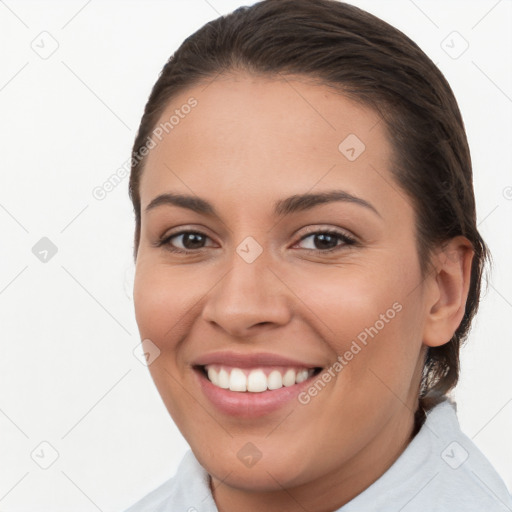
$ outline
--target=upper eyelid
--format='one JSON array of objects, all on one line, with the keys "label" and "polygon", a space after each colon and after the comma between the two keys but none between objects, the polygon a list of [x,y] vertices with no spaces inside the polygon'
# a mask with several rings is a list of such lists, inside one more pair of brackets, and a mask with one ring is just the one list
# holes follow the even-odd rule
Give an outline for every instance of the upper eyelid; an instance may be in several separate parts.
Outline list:
[{"label": "upper eyelid", "polygon": [[352,233],[345,229],[338,227],[327,226],[321,227],[321,224],[320,227],[316,226],[310,227],[306,227],[307,232],[301,235],[300,239],[306,236],[313,234],[327,232],[332,232],[332,233],[346,236],[350,238],[357,238]]},{"label": "upper eyelid", "polygon": [[[320,232],[326,232],[331,231],[348,237],[355,238],[355,235],[348,232],[342,228],[323,225],[317,226],[307,226],[305,229],[308,231],[299,237],[301,240],[303,236],[306,236]],[[196,233],[213,238],[205,232],[206,228],[186,228],[178,228],[178,231],[174,232],[166,233],[159,238],[166,239],[187,233]],[[296,233],[301,230],[296,230],[295,234]]]}]

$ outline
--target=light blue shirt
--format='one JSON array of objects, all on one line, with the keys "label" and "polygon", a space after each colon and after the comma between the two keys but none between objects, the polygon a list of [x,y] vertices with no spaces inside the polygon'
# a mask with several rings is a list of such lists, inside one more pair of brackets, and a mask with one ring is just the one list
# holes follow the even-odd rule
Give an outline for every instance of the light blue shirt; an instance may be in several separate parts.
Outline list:
[{"label": "light blue shirt", "polygon": [[[445,400],[427,413],[426,419],[420,430],[396,461],[381,477],[348,503],[334,512],[512,512],[512,498],[504,482],[478,448],[460,429],[456,413],[456,405]],[[218,512],[209,485],[209,476],[189,449],[179,465],[176,476],[165,482],[125,512]]]}]

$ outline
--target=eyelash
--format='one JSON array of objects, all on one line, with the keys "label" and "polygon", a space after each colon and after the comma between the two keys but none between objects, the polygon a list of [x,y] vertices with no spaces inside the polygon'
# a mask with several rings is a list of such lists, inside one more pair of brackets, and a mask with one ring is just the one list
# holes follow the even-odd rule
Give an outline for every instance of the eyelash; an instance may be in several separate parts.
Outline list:
[{"label": "eyelash", "polygon": [[[353,238],[345,234],[335,230],[329,229],[319,230],[310,232],[299,239],[297,243],[303,242],[303,240],[315,235],[324,234],[332,235],[337,237],[344,243],[328,249],[302,249],[306,251],[318,253],[327,253],[334,252],[348,246],[357,245],[357,241]],[[193,234],[202,236],[206,238],[210,238],[205,234],[200,231],[184,230],[170,235],[159,240],[156,244],[157,247],[166,246],[166,249],[173,253],[188,254],[196,253],[206,248],[203,247],[193,250],[182,249],[174,247],[170,244],[170,240],[176,237],[186,234]]]}]

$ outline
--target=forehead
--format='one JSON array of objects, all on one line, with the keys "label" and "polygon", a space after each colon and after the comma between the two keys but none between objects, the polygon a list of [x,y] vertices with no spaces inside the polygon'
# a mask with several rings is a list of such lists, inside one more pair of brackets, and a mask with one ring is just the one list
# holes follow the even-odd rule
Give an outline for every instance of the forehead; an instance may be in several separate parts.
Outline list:
[{"label": "forehead", "polygon": [[159,136],[153,138],[155,145],[147,157],[140,190],[143,209],[156,194],[172,190],[212,197],[220,192],[227,196],[243,193],[243,197],[265,198],[305,192],[313,189],[342,188],[380,202],[383,196],[396,194],[389,171],[391,151],[384,124],[376,112],[357,103],[330,88],[300,77],[271,78],[244,74],[217,77],[209,82],[194,86],[182,92],[169,103],[156,126]]}]

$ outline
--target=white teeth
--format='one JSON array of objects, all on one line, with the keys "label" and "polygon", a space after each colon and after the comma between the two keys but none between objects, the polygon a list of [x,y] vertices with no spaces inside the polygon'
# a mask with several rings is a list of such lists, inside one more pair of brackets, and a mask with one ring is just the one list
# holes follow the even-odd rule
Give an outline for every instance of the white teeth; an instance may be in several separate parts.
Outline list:
[{"label": "white teeth", "polygon": [[218,374],[218,383],[212,382],[220,387],[224,389],[228,389],[229,387],[230,380],[228,372],[223,368],[221,368]]},{"label": "white teeth", "polygon": [[267,378],[262,370],[254,370],[256,371],[251,371],[248,377],[247,382],[247,391],[254,392],[262,392],[267,390]]},{"label": "white teeth", "polygon": [[209,380],[214,384],[218,386],[219,386],[218,374],[216,370],[212,367],[209,367],[207,372]]},{"label": "white teeth", "polygon": [[301,371],[297,372],[296,379],[296,383],[300,383],[307,379],[309,374],[308,370],[304,369],[305,370],[299,370]]},{"label": "white teeth", "polygon": [[283,377],[283,385],[287,387],[291,386],[295,384],[296,374],[295,370],[291,369],[288,369]]},{"label": "white teeth", "polygon": [[235,368],[223,367],[219,365],[207,365],[205,368],[207,372],[208,378],[215,386],[237,392],[251,392],[256,393],[263,392],[267,390],[275,390],[283,387],[289,387],[304,381],[313,375],[315,369],[309,369],[303,368],[298,370],[291,368],[279,370],[275,369],[268,374],[261,368],[257,368],[250,370],[243,370],[239,368]]},{"label": "white teeth", "polygon": [[267,385],[269,390],[280,389],[283,385],[282,380],[282,376],[280,372],[276,370],[273,370],[269,375],[267,379]]},{"label": "white teeth", "polygon": [[245,392],[247,389],[247,379],[245,375],[242,370],[235,368],[231,372],[229,382],[229,390],[234,391]]}]

